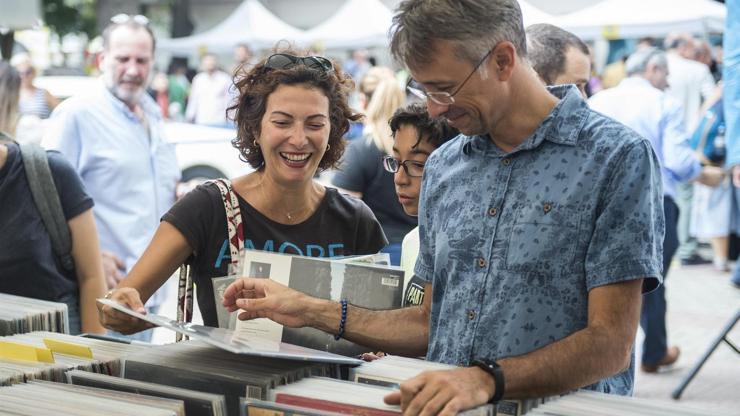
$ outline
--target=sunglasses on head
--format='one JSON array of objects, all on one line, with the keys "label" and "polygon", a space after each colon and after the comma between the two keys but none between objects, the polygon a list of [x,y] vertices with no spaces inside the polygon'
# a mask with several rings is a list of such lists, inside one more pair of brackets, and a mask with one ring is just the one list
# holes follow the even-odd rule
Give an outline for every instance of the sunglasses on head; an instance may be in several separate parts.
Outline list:
[{"label": "sunglasses on head", "polygon": [[146,16],[140,15],[130,15],[123,13],[111,17],[110,22],[114,24],[120,25],[125,24],[131,21],[143,26],[147,26],[149,24],[149,20]]},{"label": "sunglasses on head", "polygon": [[282,53],[278,53],[268,57],[264,64],[265,68],[274,69],[286,69],[301,65],[308,67],[306,68],[327,72],[333,71],[333,65],[331,61],[326,58],[319,56],[298,56]]}]

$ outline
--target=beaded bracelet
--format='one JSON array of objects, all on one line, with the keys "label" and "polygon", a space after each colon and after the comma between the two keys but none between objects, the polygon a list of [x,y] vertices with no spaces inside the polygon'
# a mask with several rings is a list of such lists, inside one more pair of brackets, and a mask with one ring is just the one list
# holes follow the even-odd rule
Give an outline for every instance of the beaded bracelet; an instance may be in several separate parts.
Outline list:
[{"label": "beaded bracelet", "polygon": [[335,340],[340,340],[343,336],[345,329],[347,314],[348,304],[346,299],[342,299],[340,303],[341,303],[341,316],[338,333],[334,337]]}]

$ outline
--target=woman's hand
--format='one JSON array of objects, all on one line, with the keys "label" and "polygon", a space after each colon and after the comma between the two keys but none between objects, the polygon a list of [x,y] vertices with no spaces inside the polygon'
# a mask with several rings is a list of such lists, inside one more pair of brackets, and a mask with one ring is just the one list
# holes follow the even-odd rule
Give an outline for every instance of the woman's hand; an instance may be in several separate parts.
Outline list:
[{"label": "woman's hand", "polygon": [[[99,317],[101,324],[107,328],[127,335],[142,331],[154,327],[154,325],[131,316],[117,310],[109,306],[97,302]],[[139,293],[136,289],[129,287],[124,287],[110,291],[106,298],[126,306],[131,309],[139,313],[143,314],[147,313]]]},{"label": "woman's hand", "polygon": [[241,308],[242,312],[237,316],[241,320],[248,320],[258,318],[266,318],[288,327],[296,328],[309,326],[311,306],[315,303],[315,299],[300,292],[296,291],[269,279],[259,278],[240,278],[233,283],[225,290],[223,304],[231,313]]}]

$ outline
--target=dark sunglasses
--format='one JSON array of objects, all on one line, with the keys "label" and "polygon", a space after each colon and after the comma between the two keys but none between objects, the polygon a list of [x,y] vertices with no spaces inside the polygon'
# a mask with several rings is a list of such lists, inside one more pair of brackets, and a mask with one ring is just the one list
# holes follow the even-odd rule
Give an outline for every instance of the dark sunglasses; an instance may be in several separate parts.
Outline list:
[{"label": "dark sunglasses", "polygon": [[264,67],[271,69],[287,69],[299,65],[303,65],[310,69],[312,69],[327,72],[331,72],[334,68],[332,62],[326,58],[319,56],[306,56],[302,57],[283,53],[270,55],[265,62]]}]

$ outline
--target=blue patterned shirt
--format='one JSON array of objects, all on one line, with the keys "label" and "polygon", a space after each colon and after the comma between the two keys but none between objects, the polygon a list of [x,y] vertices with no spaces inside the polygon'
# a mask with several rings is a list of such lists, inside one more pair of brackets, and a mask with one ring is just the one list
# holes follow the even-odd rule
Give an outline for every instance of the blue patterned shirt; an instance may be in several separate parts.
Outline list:
[{"label": "blue patterned shirt", "polygon": [[[659,164],[649,141],[622,125],[589,109],[574,86],[551,87],[550,92],[562,99],[532,135],[509,154],[501,150],[486,136],[460,136],[431,154],[424,171],[419,219],[421,249],[414,273],[433,284],[428,359],[466,366],[473,358],[499,359],[529,353],[587,327],[588,291],[599,286],[643,278],[643,291],[653,290],[661,281],[662,243],[664,234],[663,197]],[[634,374],[634,351],[629,369],[586,388],[609,393],[631,394]]]}]

